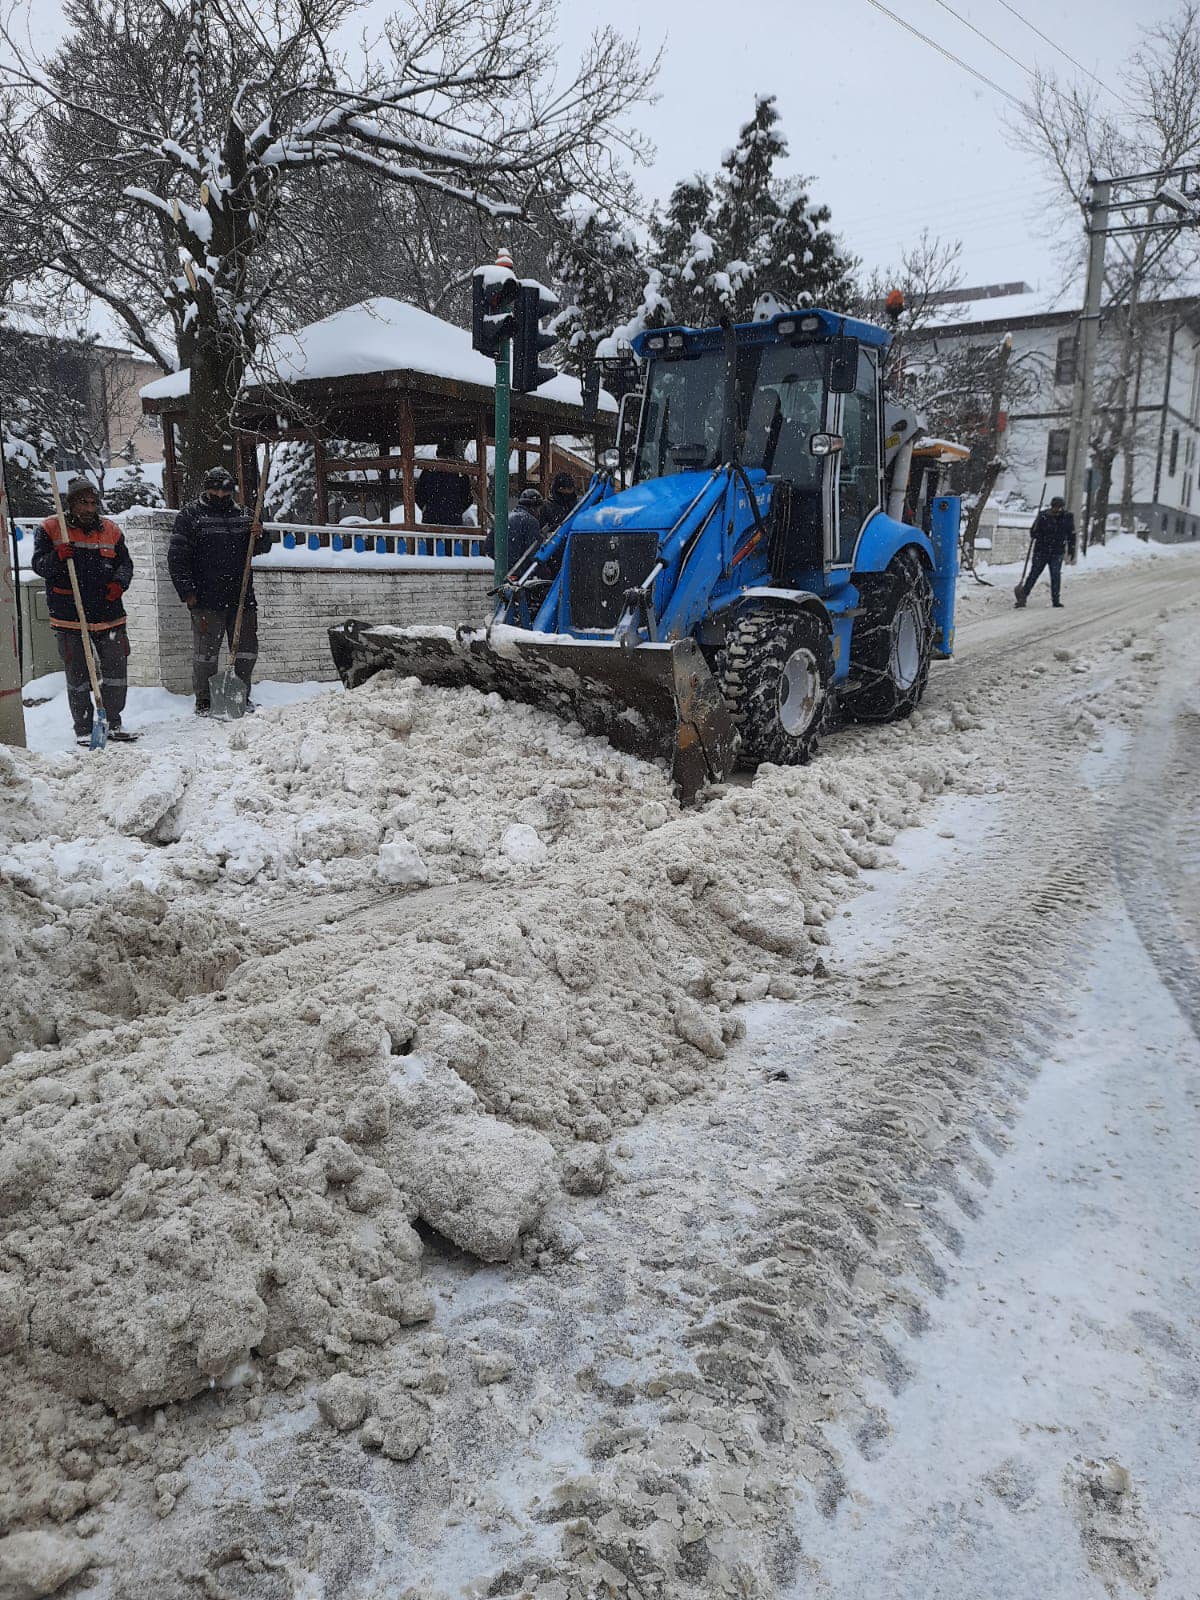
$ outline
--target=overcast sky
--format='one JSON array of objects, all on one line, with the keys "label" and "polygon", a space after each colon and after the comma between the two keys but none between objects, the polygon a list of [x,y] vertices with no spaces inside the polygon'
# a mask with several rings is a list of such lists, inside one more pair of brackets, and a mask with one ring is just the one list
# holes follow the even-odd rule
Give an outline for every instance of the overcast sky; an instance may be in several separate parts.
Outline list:
[{"label": "overcast sky", "polygon": [[[664,47],[658,101],[641,112],[641,127],[657,147],[657,159],[639,178],[647,192],[664,198],[677,178],[716,167],[760,93],[776,94],[791,152],[786,170],[811,177],[811,199],[828,205],[850,248],[870,266],[889,266],[924,227],[962,241],[964,274],[971,285],[1023,279],[1049,297],[1064,281],[1063,248],[1047,223],[1046,184],[1033,159],[1014,151],[1004,129],[1015,108],[1000,92],[977,81],[863,0],[560,0],[560,31],[564,53],[575,58],[599,22],[609,22],[627,36],[638,35],[647,54]],[[1076,76],[1076,68],[1020,18],[1024,17],[1112,90],[1143,26],[1176,10],[1173,0],[887,0],[889,9],[1019,99],[1029,82],[1020,65]],[[35,31],[49,38],[62,26],[57,0],[31,0]],[[376,14],[395,9],[395,0],[374,0]],[[989,37],[999,49],[972,32],[952,11]]]},{"label": "overcast sky", "polygon": [[[888,266],[925,224],[945,237],[962,239],[964,272],[971,285],[1023,279],[1046,293],[1058,288],[1062,277],[1061,247],[1050,240],[1044,219],[1046,186],[1035,162],[1013,150],[1004,133],[1013,105],[861,0],[605,0],[603,17],[626,34],[639,33],[647,51],[665,45],[658,103],[646,111],[642,125],[659,150],[646,187],[664,195],[680,175],[714,168],[752,110],[755,93],[775,93],[790,146],[790,170],[812,177],[811,197],[828,205],[852,249],[871,265]],[[1175,6],[1159,0],[1010,0],[1015,10],[1113,89],[1144,24],[1173,13]],[[1029,80],[1020,68],[958,21],[938,0],[886,0],[889,9],[1020,99]],[[948,5],[1026,66],[1076,75],[1076,69],[998,0],[946,0]],[[577,48],[595,24],[597,6],[562,0],[563,42]]]}]

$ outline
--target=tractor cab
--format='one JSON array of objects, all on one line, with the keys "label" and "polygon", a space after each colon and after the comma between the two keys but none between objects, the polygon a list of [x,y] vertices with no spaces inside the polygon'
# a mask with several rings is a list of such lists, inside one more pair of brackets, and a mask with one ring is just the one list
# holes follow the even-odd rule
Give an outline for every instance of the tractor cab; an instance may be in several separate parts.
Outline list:
[{"label": "tractor cab", "polygon": [[885,503],[881,428],[880,363],[890,338],[883,329],[824,311],[783,314],[732,329],[664,329],[640,335],[633,344],[646,366],[645,388],[632,475],[634,484],[683,472],[711,472],[733,458],[758,485],[784,486],[788,506],[787,566],[826,571],[849,570],[861,530],[870,516]]}]

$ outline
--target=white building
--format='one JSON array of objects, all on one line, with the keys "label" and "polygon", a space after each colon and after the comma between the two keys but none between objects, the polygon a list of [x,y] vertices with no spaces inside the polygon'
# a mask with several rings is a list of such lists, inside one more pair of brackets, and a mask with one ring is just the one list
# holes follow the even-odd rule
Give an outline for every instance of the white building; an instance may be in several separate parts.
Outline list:
[{"label": "white building", "polygon": [[[1130,396],[1136,420],[1132,453],[1134,517],[1156,541],[1173,542],[1200,538],[1200,299],[1183,298],[1149,303],[1142,309],[1146,330]],[[1030,506],[1064,493],[1078,310],[996,316],[952,323],[909,338],[908,349],[923,354],[943,351],[955,341],[994,346],[1008,333],[1012,339],[1012,362],[1022,361],[1023,372],[1036,375],[1035,392],[1021,399],[1006,417],[1002,450],[1007,465],[995,492],[1020,494]],[[1119,331],[1102,323],[1098,349],[1097,373],[1115,368]],[[1114,461],[1110,513],[1119,509],[1125,464],[1124,452]],[[1097,405],[1102,401],[1102,384],[1098,384]]]}]

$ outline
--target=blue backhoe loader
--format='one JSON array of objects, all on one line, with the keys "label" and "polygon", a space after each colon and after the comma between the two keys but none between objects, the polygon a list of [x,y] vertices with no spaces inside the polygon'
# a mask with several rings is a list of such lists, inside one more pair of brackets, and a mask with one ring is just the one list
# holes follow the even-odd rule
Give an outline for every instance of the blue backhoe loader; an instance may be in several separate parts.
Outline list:
[{"label": "blue backhoe loader", "polygon": [[639,334],[634,346],[645,377],[628,487],[609,459],[569,517],[507,574],[489,627],[457,633],[348,622],[330,632],[334,661],[349,688],[385,668],[445,686],[469,685],[549,708],[627,750],[667,758],[684,801],[737,767],[806,762],[833,713],[863,722],[907,716],[923,696],[932,659],[952,654],[960,501],[912,469],[920,431],[915,414],[884,403],[881,369],[891,338],[881,327],[823,310],[802,310],[705,330],[674,327]]}]

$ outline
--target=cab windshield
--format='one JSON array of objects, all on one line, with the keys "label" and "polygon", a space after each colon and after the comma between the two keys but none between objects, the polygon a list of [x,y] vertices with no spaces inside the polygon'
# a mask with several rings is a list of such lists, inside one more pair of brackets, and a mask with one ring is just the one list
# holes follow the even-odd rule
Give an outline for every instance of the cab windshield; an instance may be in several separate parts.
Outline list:
[{"label": "cab windshield", "polygon": [[[825,410],[825,353],[823,345],[795,347],[774,343],[739,348],[737,372],[737,433],[742,465],[787,478],[801,485],[818,485],[822,461],[809,453],[809,435],[823,430]],[[692,470],[712,470],[721,465],[724,353],[716,349],[672,361],[655,360],[650,371],[636,474],[637,481]]]}]

